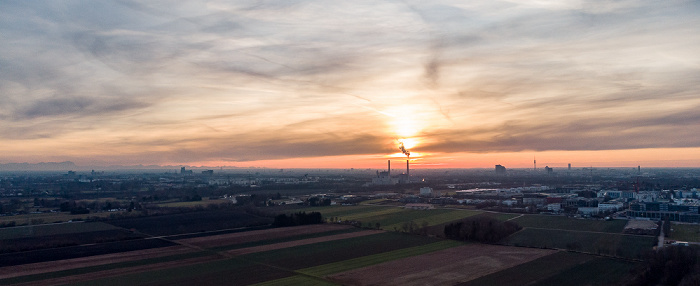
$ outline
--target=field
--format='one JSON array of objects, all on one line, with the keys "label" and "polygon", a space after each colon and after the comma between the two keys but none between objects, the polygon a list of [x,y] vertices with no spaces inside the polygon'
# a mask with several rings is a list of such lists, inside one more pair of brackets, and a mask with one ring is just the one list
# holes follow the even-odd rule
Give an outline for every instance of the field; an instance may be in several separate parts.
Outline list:
[{"label": "field", "polygon": [[89,223],[76,222],[74,223],[67,223],[36,225],[4,228],[0,229],[0,253],[7,253],[32,250],[76,245],[139,238],[140,236],[129,232],[111,225],[97,222]]},{"label": "field", "polygon": [[591,253],[632,258],[639,258],[645,250],[650,250],[656,241],[656,237],[648,236],[625,235],[621,234],[588,232],[550,229],[540,229],[526,228],[505,239],[504,242],[510,245],[548,248],[565,249]]},{"label": "field", "polygon": [[152,235],[169,235],[225,229],[268,224],[272,223],[272,218],[260,217],[249,214],[239,210],[218,210],[216,211],[206,211],[164,215],[140,218],[130,218],[114,220],[109,221],[110,224],[127,229],[135,229],[136,231]]},{"label": "field", "polygon": [[668,238],[674,240],[694,242],[700,242],[700,225],[684,224],[677,224],[673,223],[671,228],[673,228]]},{"label": "field", "polygon": [[[286,213],[301,211],[320,211],[326,218],[360,221],[373,227],[364,229],[342,224],[326,224],[279,228],[266,226],[271,220],[240,211],[216,210],[169,215],[113,220],[106,223],[82,223],[36,226],[31,234],[26,228],[11,228],[0,234],[12,239],[40,239],[63,236],[83,236],[111,232],[121,232],[136,235],[131,239],[0,255],[0,284],[41,285],[69,284],[80,285],[246,285],[259,283],[263,285],[326,285],[349,284],[440,285],[481,281],[485,285],[520,285],[515,282],[536,285],[581,285],[606,283],[621,278],[634,264],[605,256],[635,257],[652,246],[655,237],[614,234],[620,226],[613,222],[578,220],[549,216],[526,216],[455,209],[413,210],[396,207],[360,205],[286,209]],[[466,243],[384,230],[401,230],[403,224],[411,221],[420,226],[424,224],[439,234],[444,224],[471,216],[486,216],[525,224],[526,228],[505,239],[504,243],[526,247]],[[590,273],[606,273],[605,279]],[[521,280],[509,281],[514,275]],[[125,229],[137,229],[134,234]],[[571,249],[578,253],[558,250]],[[377,222],[384,229],[376,229]],[[239,228],[248,225],[259,226]]]},{"label": "field", "polygon": [[[381,233],[358,237],[329,241],[322,241],[308,245],[295,246],[277,250],[240,255],[228,258],[211,261],[158,269],[157,264],[149,264],[156,268],[145,272],[134,273],[131,268],[124,268],[122,275],[117,275],[118,269],[105,270],[81,275],[86,279],[93,279],[102,275],[116,275],[115,277],[86,281],[80,285],[110,285],[143,284],[155,282],[159,284],[178,285],[191,285],[195,280],[198,285],[245,285],[299,275],[294,269],[307,268],[365,256],[439,242],[442,245],[428,247],[422,251],[413,251],[403,255],[414,255],[460,244],[456,242],[443,241],[417,236],[392,233]],[[70,278],[63,277],[61,281],[66,281]],[[8,282],[0,279],[0,283]],[[254,272],[256,275],[246,275]],[[104,269],[110,268],[107,264]],[[50,280],[55,282],[60,280]]]},{"label": "field", "polygon": [[0,228],[0,240],[22,238],[36,236],[44,236],[66,234],[70,234],[86,232],[110,230],[119,229],[116,227],[108,224],[97,222],[89,222],[85,223],[81,222],[76,222],[74,223],[48,224],[31,226],[24,226],[8,228]]},{"label": "field", "polygon": [[123,214],[127,212],[103,212],[84,214],[77,214],[73,215],[69,213],[63,213],[59,212],[57,213],[49,213],[31,214],[27,214],[11,216],[0,216],[0,223],[8,223],[14,221],[17,225],[28,224],[26,225],[32,224],[33,220],[43,223],[66,222],[72,220],[74,221],[79,220],[84,220],[90,217],[108,217],[113,214],[118,213]]},{"label": "field", "polygon": [[230,202],[230,201],[222,199],[217,199],[211,200],[208,198],[202,198],[202,200],[200,201],[186,201],[188,202],[177,201],[161,203],[157,204],[157,206],[162,207],[189,207],[202,206],[206,206],[214,204],[220,204]]},{"label": "field", "polygon": [[518,248],[501,246],[472,244],[435,252],[423,255],[396,260],[374,266],[362,268],[333,275],[328,277],[333,281],[346,285],[448,285],[470,280],[514,266],[552,253],[555,251],[527,248]]},{"label": "field", "polygon": [[523,227],[543,228],[595,232],[622,233],[623,229],[627,222],[626,220],[614,220],[610,221],[585,219],[577,219],[560,216],[538,215],[525,215],[512,220],[514,222]]},{"label": "field", "polygon": [[[334,219],[344,221],[359,221],[364,225],[374,227],[378,222],[381,229],[392,231],[401,230],[403,224],[411,221],[415,222],[419,227],[425,224],[432,226],[438,225],[475,215],[481,214],[484,212],[470,210],[448,209],[417,210],[405,209],[400,207],[384,206],[361,205],[359,206],[339,206],[319,207],[299,209],[294,211],[304,211],[308,212],[315,211],[320,212],[325,218],[333,220]],[[516,216],[506,215],[508,218]]]},{"label": "field", "polygon": [[584,254],[568,252],[558,252],[553,254],[491,274],[457,285],[464,286],[492,286],[547,285],[603,285],[619,281],[623,277],[636,265],[627,261],[604,258]]}]

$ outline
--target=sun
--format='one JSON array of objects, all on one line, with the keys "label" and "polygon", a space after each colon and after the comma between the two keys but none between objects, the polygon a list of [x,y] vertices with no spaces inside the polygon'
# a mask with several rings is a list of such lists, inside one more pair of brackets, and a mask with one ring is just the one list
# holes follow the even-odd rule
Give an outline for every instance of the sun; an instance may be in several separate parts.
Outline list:
[{"label": "sun", "polygon": [[395,106],[388,109],[386,113],[391,116],[391,120],[389,123],[392,128],[392,132],[399,138],[408,138],[417,136],[425,127],[423,121],[419,120],[421,113],[419,107],[408,105],[403,105],[399,106]]},{"label": "sun", "polygon": [[398,142],[403,144],[404,148],[408,149],[409,150],[417,146],[419,142],[418,141],[416,138],[402,138],[397,140]]}]

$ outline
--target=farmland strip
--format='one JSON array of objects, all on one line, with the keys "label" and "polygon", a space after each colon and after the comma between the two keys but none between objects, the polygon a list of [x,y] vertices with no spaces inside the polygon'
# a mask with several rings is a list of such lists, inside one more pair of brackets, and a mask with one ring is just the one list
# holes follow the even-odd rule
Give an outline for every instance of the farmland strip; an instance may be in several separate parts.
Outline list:
[{"label": "farmland strip", "polygon": [[232,250],[227,253],[234,255],[240,255],[253,253],[274,250],[304,245],[330,241],[351,238],[365,236],[384,232],[383,231],[375,230],[365,230],[367,231],[362,231],[342,234],[320,237],[287,242],[273,244]]}]

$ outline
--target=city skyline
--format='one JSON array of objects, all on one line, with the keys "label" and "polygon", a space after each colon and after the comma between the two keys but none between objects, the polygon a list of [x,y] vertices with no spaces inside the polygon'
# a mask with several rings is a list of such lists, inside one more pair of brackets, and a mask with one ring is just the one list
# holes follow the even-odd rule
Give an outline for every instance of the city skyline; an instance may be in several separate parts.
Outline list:
[{"label": "city skyline", "polygon": [[385,2],[275,1],[253,2],[150,2],[146,4],[128,1],[10,1],[0,4],[0,141],[0,164],[72,161],[79,165],[176,165],[288,168],[382,168],[386,159],[406,160],[400,148],[401,143],[410,151],[411,168],[491,168],[498,163],[508,168],[530,168],[536,155],[539,167],[648,167],[700,167],[700,88],[700,17],[700,3],[693,1],[643,1],[597,2],[571,1]]}]

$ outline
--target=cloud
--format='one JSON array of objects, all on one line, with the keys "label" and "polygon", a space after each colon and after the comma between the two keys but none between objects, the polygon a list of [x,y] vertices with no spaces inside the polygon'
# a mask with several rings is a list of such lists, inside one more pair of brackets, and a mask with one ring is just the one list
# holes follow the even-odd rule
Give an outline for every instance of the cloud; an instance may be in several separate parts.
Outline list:
[{"label": "cloud", "polygon": [[120,161],[119,156],[176,162],[219,160],[238,161],[340,155],[380,154],[396,151],[389,144],[396,136],[396,122],[413,122],[424,142],[416,152],[505,152],[525,150],[595,150],[700,146],[691,131],[700,124],[693,108],[700,106],[696,92],[700,87],[699,26],[697,1],[644,2],[542,1],[333,2],[313,1],[265,1],[152,2],[118,1],[96,2],[12,2],[3,4],[0,19],[0,143],[13,153],[47,157],[60,148],[67,160],[87,149],[90,157]]}]

